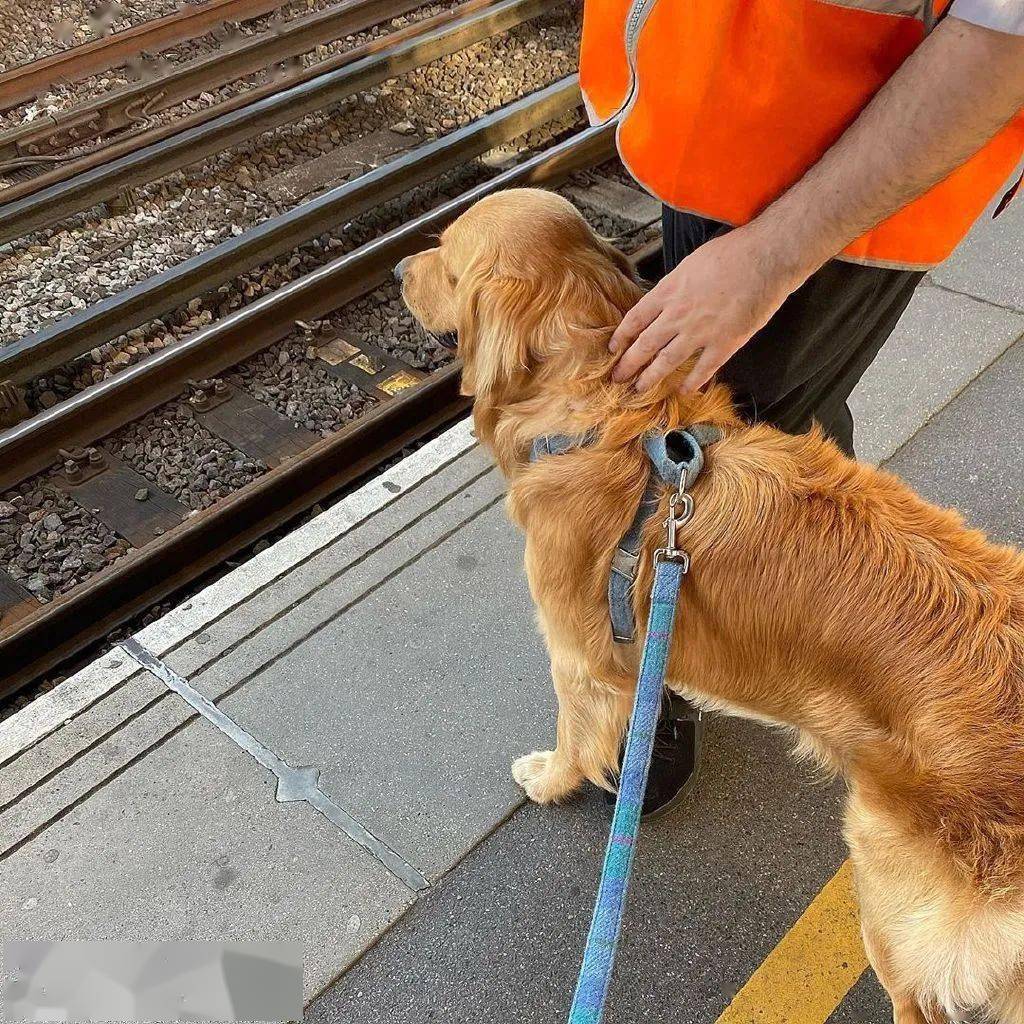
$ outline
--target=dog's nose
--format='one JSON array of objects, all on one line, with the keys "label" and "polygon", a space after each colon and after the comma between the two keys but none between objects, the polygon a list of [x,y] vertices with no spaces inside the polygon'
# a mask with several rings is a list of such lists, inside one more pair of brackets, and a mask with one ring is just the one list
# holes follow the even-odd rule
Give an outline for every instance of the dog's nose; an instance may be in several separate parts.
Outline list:
[{"label": "dog's nose", "polygon": [[393,273],[395,280],[401,283],[404,276],[406,267],[409,257],[405,257],[393,268]]}]

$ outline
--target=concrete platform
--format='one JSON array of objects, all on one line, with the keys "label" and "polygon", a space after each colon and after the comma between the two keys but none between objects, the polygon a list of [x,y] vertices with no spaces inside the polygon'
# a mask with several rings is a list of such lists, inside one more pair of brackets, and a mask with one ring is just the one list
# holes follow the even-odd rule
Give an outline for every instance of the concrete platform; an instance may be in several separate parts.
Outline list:
[{"label": "concrete platform", "polygon": [[[555,811],[525,805],[507,770],[512,759],[553,739],[554,699],[522,572],[520,538],[503,517],[501,481],[463,423],[140,633],[138,642],[287,766],[319,768],[322,798],[357,824],[341,825],[304,802],[278,803],[276,776],[123,651],[107,655],[0,726],[0,933],[17,938],[291,939],[304,942],[308,1020],[328,1024],[420,1024],[427,1021],[552,1022],[565,1020],[606,836],[608,810],[595,793]],[[717,719],[710,728],[701,782],[677,817],[645,828],[610,1021],[783,1021],[786,986],[770,982],[781,940],[806,923],[846,856],[838,834],[841,789],[812,781],[790,760],[779,737],[753,724]],[[1009,276],[998,286],[966,262],[923,288],[855,398],[862,457],[888,462],[931,499],[960,507],[999,537],[1023,543],[1024,442],[1015,428],[1024,397],[1024,319]],[[888,1021],[884,998],[855,950],[848,960],[809,970],[805,1021]],[[818,968],[831,970],[841,995],[828,1006]],[[425,876],[427,890],[411,889],[395,862]],[[367,850],[360,828],[395,857],[389,862]],[[757,1013],[749,1011],[752,977],[758,978]]]}]

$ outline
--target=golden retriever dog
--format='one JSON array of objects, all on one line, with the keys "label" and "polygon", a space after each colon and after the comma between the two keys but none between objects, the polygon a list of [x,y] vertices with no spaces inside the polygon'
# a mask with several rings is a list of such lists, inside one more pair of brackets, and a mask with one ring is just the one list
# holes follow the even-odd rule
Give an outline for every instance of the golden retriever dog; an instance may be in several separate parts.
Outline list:
[{"label": "golden retriever dog", "polygon": [[[800,747],[847,780],[845,833],[854,866],[865,945],[874,970],[892,998],[895,1024],[935,1024],[979,1012],[1004,1023],[1024,1020],[1024,556],[967,527],[958,514],[926,503],[895,476],[845,457],[817,431],[798,437],[740,421],[722,385],[683,398],[677,391],[687,366],[649,394],[610,381],[609,335],[642,292],[624,258],[596,235],[569,202],[549,192],[523,189],[484,198],[445,230],[437,247],[408,258],[400,267],[406,304],[428,332],[457,332],[465,393],[474,397],[475,428],[508,481],[508,514],[525,534],[525,565],[547,647],[559,705],[556,748],[517,759],[513,776],[535,802],[562,801],[585,781],[609,788],[631,706],[642,642],[613,643],[605,591],[614,549],[635,514],[650,471],[640,440],[646,432],[707,422],[723,429],[693,490],[696,512],[681,534],[693,567],[684,582],[669,666],[670,687],[706,707],[790,728]],[[633,603],[640,632],[648,611],[653,551],[663,543],[665,507],[648,521]],[[543,434],[580,434],[593,430],[597,439],[568,453],[529,461],[532,440]]]}]

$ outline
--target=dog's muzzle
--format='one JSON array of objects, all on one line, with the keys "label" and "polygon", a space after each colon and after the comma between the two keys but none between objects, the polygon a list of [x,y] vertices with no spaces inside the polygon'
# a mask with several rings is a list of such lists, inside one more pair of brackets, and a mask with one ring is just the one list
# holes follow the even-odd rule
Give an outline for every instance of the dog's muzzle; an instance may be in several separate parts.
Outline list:
[{"label": "dog's muzzle", "polygon": [[[451,351],[456,351],[458,339],[456,332],[446,332],[440,333],[428,332],[444,349]],[[404,257],[393,269],[393,275],[396,281],[401,284],[407,269],[407,264],[411,257]]]}]

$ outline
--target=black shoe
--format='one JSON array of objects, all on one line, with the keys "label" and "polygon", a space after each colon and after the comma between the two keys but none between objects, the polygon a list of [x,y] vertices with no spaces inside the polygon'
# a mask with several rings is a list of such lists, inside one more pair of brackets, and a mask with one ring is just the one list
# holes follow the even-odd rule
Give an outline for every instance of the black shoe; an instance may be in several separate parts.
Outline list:
[{"label": "black shoe", "polygon": [[[687,793],[697,774],[703,729],[701,712],[683,698],[666,690],[664,694],[656,730],[650,770],[643,808],[642,819],[648,820],[665,815],[677,807]],[[605,794],[609,803],[614,803],[615,795]],[[620,769],[624,753],[624,742],[619,759]]]}]

